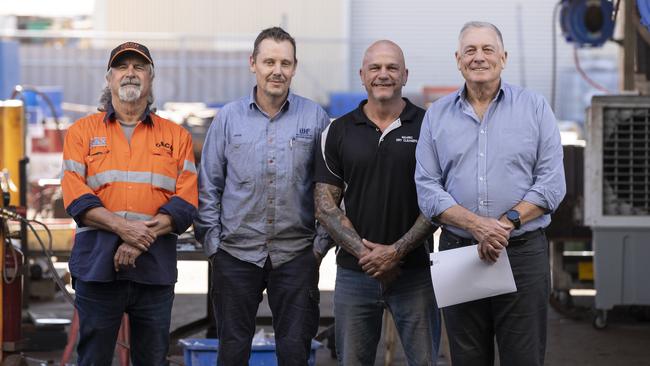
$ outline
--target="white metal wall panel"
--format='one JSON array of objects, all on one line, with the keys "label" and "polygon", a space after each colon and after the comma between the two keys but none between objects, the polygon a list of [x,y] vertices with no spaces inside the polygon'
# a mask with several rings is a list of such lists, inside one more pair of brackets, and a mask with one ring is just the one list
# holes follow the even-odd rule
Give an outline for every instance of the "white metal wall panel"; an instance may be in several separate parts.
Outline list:
[{"label": "white metal wall panel", "polygon": [[[390,0],[350,0],[350,52],[349,83],[353,89],[362,90],[358,75],[363,53],[368,45],[378,39],[391,39],[400,45],[404,51],[409,72],[409,81],[404,91],[414,93],[419,92],[423,86],[460,86],[463,82],[454,58],[459,30],[465,22],[473,20],[489,21],[501,29],[509,56],[503,77],[507,82],[523,85],[542,94],[549,100],[551,91],[552,14],[555,1],[549,0],[540,1],[506,0],[493,1],[463,0],[450,1],[404,0],[397,2]],[[564,42],[558,28],[558,70],[573,66],[571,46]]]}]

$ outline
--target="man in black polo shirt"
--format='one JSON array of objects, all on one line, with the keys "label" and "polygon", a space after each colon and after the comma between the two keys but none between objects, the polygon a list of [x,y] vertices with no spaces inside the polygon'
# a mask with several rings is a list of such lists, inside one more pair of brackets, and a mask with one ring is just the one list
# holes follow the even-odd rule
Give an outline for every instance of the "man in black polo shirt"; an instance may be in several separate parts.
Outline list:
[{"label": "man in black polo shirt", "polygon": [[[428,250],[428,243],[435,228],[419,211],[414,178],[416,145],[425,111],[400,96],[408,76],[402,51],[394,42],[384,40],[375,42],[366,51],[360,73],[361,79],[368,93],[368,99],[360,104],[358,108],[333,122],[322,134],[321,154],[316,161],[316,184],[315,191],[316,217],[338,244],[337,262],[338,266],[334,299],[336,347],[339,364],[348,366],[359,365],[374,365],[377,345],[381,335],[382,315],[385,307],[392,313],[409,365],[432,365],[437,358],[440,330],[439,312],[436,305],[430,278]],[[340,208],[340,199],[344,199],[345,213]]]}]

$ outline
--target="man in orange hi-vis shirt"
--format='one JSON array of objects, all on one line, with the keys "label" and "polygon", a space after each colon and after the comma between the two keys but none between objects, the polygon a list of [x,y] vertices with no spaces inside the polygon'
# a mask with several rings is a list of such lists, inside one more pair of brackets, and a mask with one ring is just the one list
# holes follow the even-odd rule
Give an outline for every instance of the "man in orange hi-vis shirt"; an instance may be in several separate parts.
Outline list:
[{"label": "man in orange hi-vis shirt", "polygon": [[191,225],[197,209],[197,176],[190,134],[180,126],[151,112],[154,65],[148,49],[139,43],[126,42],[111,51],[106,77],[107,85],[100,99],[100,112],[78,120],[69,129],[65,138],[62,188],[66,210],[78,225],[69,265],[76,294],[75,305],[80,318],[79,365],[110,365],[123,312],[129,314],[131,334],[131,357],[134,365],[167,365],[168,337],[176,277],[176,238]]}]

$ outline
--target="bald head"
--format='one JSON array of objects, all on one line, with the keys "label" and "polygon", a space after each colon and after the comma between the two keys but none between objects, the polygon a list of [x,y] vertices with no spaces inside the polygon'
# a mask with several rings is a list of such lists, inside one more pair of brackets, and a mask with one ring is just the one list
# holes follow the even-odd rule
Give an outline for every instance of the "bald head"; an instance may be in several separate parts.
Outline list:
[{"label": "bald head", "polygon": [[391,54],[397,58],[401,64],[402,67],[405,68],[405,60],[403,52],[401,48],[395,43],[389,40],[378,40],[370,45],[365,51],[362,63],[362,68],[366,66],[370,60],[374,58],[378,54]]},{"label": "bald head", "polygon": [[390,103],[401,100],[402,87],[406,85],[408,75],[408,71],[405,66],[404,54],[399,46],[393,42],[388,40],[381,40],[375,42],[369,46],[365,53],[360,71],[361,80],[368,94],[369,101],[382,103],[386,102]]}]

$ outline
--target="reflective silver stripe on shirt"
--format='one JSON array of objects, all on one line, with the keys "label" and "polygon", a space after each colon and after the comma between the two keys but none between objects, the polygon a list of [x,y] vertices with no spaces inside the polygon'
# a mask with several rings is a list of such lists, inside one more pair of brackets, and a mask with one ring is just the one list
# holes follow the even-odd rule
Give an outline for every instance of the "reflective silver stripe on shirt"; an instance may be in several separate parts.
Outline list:
[{"label": "reflective silver stripe on shirt", "polygon": [[63,163],[63,170],[66,171],[74,172],[81,176],[81,177],[85,177],[86,171],[86,166],[83,164],[73,160],[64,160]]},{"label": "reflective silver stripe on shirt", "polygon": [[149,184],[167,190],[171,192],[175,192],[176,186],[176,179],[165,176],[165,175],[148,172],[131,172],[116,170],[109,170],[87,178],[87,184],[92,189],[96,189],[105,184],[116,182],[137,183],[142,183]]},{"label": "reflective silver stripe on shirt", "polygon": [[117,211],[113,213],[124,218],[128,220],[135,220],[144,221],[149,220],[153,218],[153,216],[145,214],[135,212],[127,211]]},{"label": "reflective silver stripe on shirt", "polygon": [[187,171],[192,173],[197,174],[197,170],[194,162],[187,160],[184,161],[183,171]]}]

